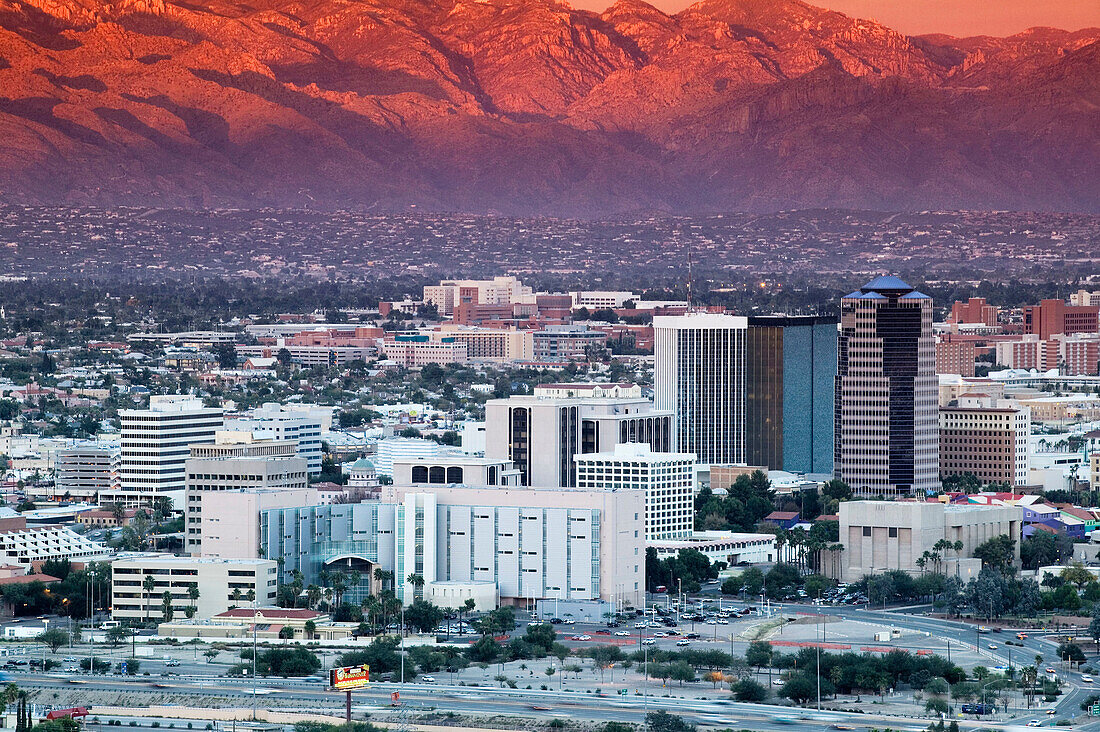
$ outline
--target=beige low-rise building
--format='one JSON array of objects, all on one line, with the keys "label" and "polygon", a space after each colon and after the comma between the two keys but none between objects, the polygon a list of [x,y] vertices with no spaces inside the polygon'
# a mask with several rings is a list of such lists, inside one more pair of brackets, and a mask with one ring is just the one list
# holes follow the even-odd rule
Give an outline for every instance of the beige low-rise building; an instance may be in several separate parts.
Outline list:
[{"label": "beige low-rise building", "polygon": [[843,581],[855,581],[864,576],[891,570],[900,570],[916,573],[933,569],[929,564],[923,570],[916,561],[927,552],[933,552],[938,541],[963,542],[961,551],[940,552],[941,562],[951,566],[950,573],[955,574],[954,564],[958,564],[960,573],[972,576],[979,567],[966,561],[978,546],[992,538],[1003,535],[1015,540],[1015,557],[1018,562],[1022,527],[1022,510],[1014,506],[949,505],[939,502],[898,501],[849,501],[840,504],[840,542],[845,546],[841,560]]},{"label": "beige low-rise building", "polygon": [[[112,563],[112,618],[116,620],[144,620],[164,617],[163,602],[165,592],[171,593],[173,618],[183,618],[192,606],[196,618],[208,618],[228,610],[233,606],[253,605],[264,606],[274,605],[277,593],[278,565],[273,559],[225,559],[178,556],[164,554],[118,559]],[[189,593],[192,585],[198,588],[198,597],[192,601]],[[152,579],[151,589],[146,586],[147,577]]]},{"label": "beige low-rise building", "polygon": [[329,614],[303,608],[260,607],[256,608],[238,608],[219,613],[207,619],[180,619],[158,624],[158,635],[162,637],[223,639],[249,639],[255,636],[257,640],[269,641],[278,639],[289,640],[325,641],[344,640],[352,637],[359,624],[349,622],[335,623]]}]

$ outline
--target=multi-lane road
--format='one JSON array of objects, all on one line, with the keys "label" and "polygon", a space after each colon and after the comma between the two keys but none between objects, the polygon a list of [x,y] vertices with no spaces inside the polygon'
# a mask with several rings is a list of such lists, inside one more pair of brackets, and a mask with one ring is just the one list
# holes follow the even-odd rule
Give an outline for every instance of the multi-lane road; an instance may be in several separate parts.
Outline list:
[{"label": "multi-lane road", "polygon": [[[419,683],[376,683],[354,694],[355,709],[383,721],[394,712],[389,702],[391,691],[399,691],[402,703],[412,709],[437,709],[476,716],[493,715],[576,718],[604,721],[641,722],[646,712],[664,709],[704,726],[742,728],[774,732],[796,725],[813,731],[834,728],[888,728],[910,732],[923,732],[929,720],[857,713],[809,710],[733,702],[725,699],[706,700],[630,695],[600,695],[590,692],[521,690]],[[958,647],[977,648],[991,666],[1011,663],[1018,667],[1033,663],[1035,655],[1042,655],[1066,685],[1054,708],[1056,715],[1020,709],[1014,718],[997,722],[958,720],[963,728],[1021,729],[1027,720],[1040,719],[1045,727],[1057,720],[1081,717],[1080,703],[1094,690],[1076,671],[1064,670],[1055,655],[1057,642],[1032,633],[1015,646],[1004,646],[1005,639],[1017,642],[1014,631],[978,635],[975,626],[913,614],[848,607],[786,605],[782,613],[813,613],[928,634]],[[210,668],[197,659],[172,670],[181,672],[181,676],[100,677],[14,672],[11,678],[22,686],[71,691],[81,686],[95,692],[145,692],[154,704],[156,695],[232,698],[239,707],[266,706],[316,711],[326,709],[338,714],[344,699],[313,680],[261,679],[254,698],[252,680],[210,675]],[[1075,727],[1090,732],[1100,732],[1100,722],[1086,721]],[[143,669],[156,668],[157,659],[143,659]],[[593,636],[593,644],[606,640],[607,636]],[[278,704],[266,704],[268,698],[278,698]]]}]

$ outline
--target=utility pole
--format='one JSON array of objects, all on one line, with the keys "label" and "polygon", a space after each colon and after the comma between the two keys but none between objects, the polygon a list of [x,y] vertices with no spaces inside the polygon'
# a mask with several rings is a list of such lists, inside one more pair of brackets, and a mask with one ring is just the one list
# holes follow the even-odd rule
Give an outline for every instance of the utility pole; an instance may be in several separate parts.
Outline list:
[{"label": "utility pole", "polygon": [[[257,701],[257,652],[258,648],[257,635],[257,610],[254,603],[253,628],[253,650],[252,669],[253,687],[252,710],[252,720],[256,721]],[[350,691],[349,693],[349,701],[350,699]]]}]

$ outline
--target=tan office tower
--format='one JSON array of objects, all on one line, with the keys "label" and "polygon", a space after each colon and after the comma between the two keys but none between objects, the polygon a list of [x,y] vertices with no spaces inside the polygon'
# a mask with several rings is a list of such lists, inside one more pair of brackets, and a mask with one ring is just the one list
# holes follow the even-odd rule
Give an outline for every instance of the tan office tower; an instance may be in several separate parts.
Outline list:
[{"label": "tan office tower", "polygon": [[896,497],[922,494],[939,489],[938,383],[935,368],[935,346],[932,331],[932,299],[896,277],[884,275],[841,299],[841,331],[838,350],[834,468],[836,477],[848,483],[857,497]]}]

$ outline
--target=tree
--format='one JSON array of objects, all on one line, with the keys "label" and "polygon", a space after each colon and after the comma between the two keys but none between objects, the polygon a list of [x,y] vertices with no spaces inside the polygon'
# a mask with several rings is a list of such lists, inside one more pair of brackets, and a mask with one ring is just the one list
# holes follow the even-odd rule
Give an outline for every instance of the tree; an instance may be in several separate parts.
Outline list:
[{"label": "tree", "polygon": [[[1001,535],[990,538],[976,547],[973,552],[974,557],[982,560],[984,566],[1003,572],[1009,571],[1013,567],[1015,547],[1015,540],[1005,535]],[[953,548],[955,544],[949,544]]]},{"label": "tree", "polygon": [[780,690],[779,695],[790,699],[794,702],[799,704],[804,703],[816,697],[817,689],[817,683],[804,674],[800,672],[791,675],[789,679]]},{"label": "tree", "polygon": [[1094,575],[1080,563],[1076,563],[1063,569],[1060,573],[1061,578],[1065,581],[1075,585],[1080,592],[1088,584],[1095,581]]},{"label": "tree", "polygon": [[414,592],[414,597],[422,597],[423,589],[425,584],[425,580],[423,576],[416,573],[411,573],[406,579],[407,583],[413,586]]},{"label": "tree", "polygon": [[733,697],[738,701],[747,702],[763,702],[767,700],[769,695],[767,688],[755,681],[750,679],[742,679],[733,685],[731,689]]},{"label": "tree", "polygon": [[1067,661],[1072,665],[1080,665],[1086,662],[1087,658],[1081,648],[1076,643],[1064,643],[1059,645],[1057,653],[1060,659]]},{"label": "tree", "polygon": [[415,629],[421,633],[427,633],[433,631],[443,619],[444,613],[440,608],[429,602],[418,598],[405,610],[405,622],[407,626]]},{"label": "tree", "polygon": [[1036,569],[1040,566],[1056,564],[1063,559],[1072,556],[1073,550],[1073,540],[1064,534],[1057,534],[1041,529],[1036,529],[1030,537],[1021,543],[1021,563],[1025,569]]},{"label": "tree", "polygon": [[748,664],[758,669],[763,667],[770,666],[773,656],[772,646],[766,641],[752,641],[746,650],[745,659]]},{"label": "tree", "polygon": [[304,632],[307,640],[312,640],[316,631],[316,623],[312,620],[306,620],[303,627]]},{"label": "tree", "polygon": [[759,568],[753,567],[749,567],[743,571],[739,577],[741,581],[741,586],[747,596],[752,597],[760,595],[764,587],[765,578],[763,572]]},{"label": "tree", "polygon": [[188,585],[187,591],[188,597],[190,601],[190,605],[187,609],[187,618],[192,618],[197,611],[197,600],[199,599],[200,593],[197,583],[193,582]]},{"label": "tree", "polygon": [[49,629],[36,636],[35,640],[45,644],[50,648],[52,653],[56,653],[60,647],[70,642],[70,636],[65,630],[56,629]]},{"label": "tree", "polygon": [[162,607],[162,614],[165,622],[171,622],[174,613],[173,604],[173,599],[170,591],[165,590],[162,596],[161,609]]},{"label": "tree", "polygon": [[716,689],[718,684],[726,682],[726,677],[721,671],[712,671],[704,674],[704,680],[712,683],[712,687]]},{"label": "tree", "polygon": [[883,574],[870,577],[867,582],[867,595],[868,599],[871,604],[879,604],[893,599],[896,592],[896,587],[894,578],[889,574]]},{"label": "tree", "polygon": [[1098,651],[1100,651],[1100,602],[1093,605],[1092,618],[1088,630],[1089,634],[1094,640]]},{"label": "tree", "polygon": [[149,603],[148,596],[154,592],[156,588],[156,579],[151,575],[146,575],[143,581],[142,587],[145,595],[145,607],[146,611],[145,616],[145,622],[148,623],[150,619],[149,612]]},{"label": "tree", "polygon": [[646,714],[646,726],[650,732],[695,732],[696,728],[695,725],[687,723],[680,717],[661,710],[662,711],[653,712]]},{"label": "tree", "polygon": [[105,637],[107,641],[112,647],[116,647],[129,637],[130,631],[126,628],[119,626],[110,628],[106,632]]},{"label": "tree", "polygon": [[679,682],[681,687],[685,681],[692,682],[696,680],[695,672],[691,665],[684,661],[678,661],[670,665],[670,678]]},{"label": "tree", "polygon": [[218,360],[219,366],[223,369],[235,369],[237,366],[237,355],[234,344],[230,343],[217,344],[214,348],[214,351]]},{"label": "tree", "polygon": [[278,637],[283,640],[293,640],[295,632],[293,627],[289,626],[284,626],[280,629]]}]

